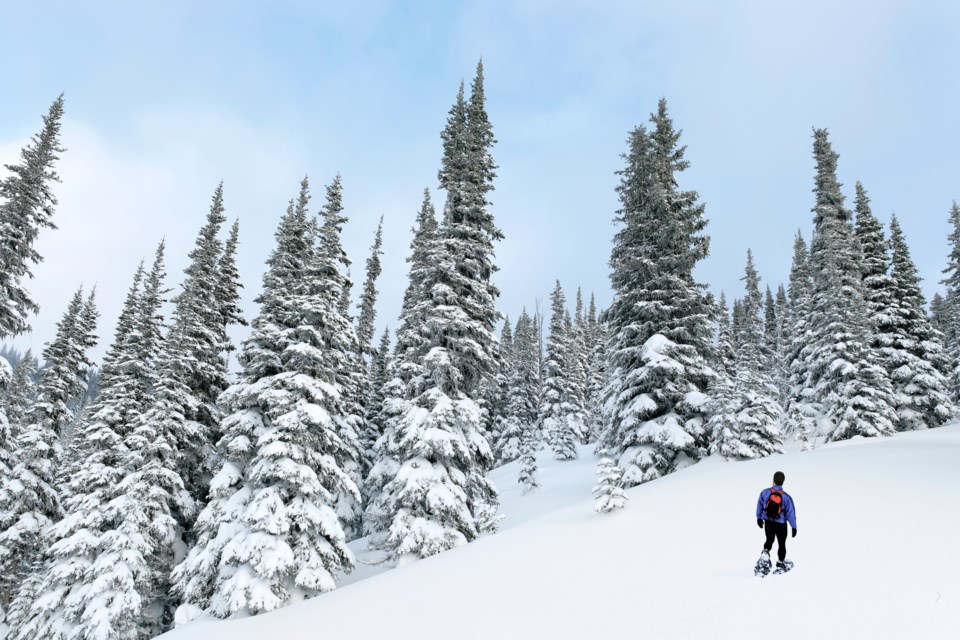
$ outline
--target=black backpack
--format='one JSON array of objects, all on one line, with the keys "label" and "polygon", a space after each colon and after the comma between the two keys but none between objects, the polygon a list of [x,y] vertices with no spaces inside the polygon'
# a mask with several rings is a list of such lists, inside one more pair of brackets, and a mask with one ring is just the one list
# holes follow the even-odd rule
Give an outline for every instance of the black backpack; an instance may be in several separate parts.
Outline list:
[{"label": "black backpack", "polygon": [[783,497],[784,493],[782,490],[778,490],[771,488],[770,493],[766,502],[764,510],[767,519],[771,520],[775,520],[779,518],[783,510]]}]

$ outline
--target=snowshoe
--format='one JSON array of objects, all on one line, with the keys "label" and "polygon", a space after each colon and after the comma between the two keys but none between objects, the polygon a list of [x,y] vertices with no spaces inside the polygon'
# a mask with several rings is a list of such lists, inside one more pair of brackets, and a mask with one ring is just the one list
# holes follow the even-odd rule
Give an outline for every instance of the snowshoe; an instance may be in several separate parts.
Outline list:
[{"label": "snowshoe", "polygon": [[756,577],[765,577],[770,573],[772,565],[768,550],[764,549],[755,566],[754,573]]},{"label": "snowshoe", "polygon": [[786,560],[783,562],[778,562],[775,569],[774,568],[773,574],[778,575],[789,572],[793,568],[794,564],[791,560]]}]

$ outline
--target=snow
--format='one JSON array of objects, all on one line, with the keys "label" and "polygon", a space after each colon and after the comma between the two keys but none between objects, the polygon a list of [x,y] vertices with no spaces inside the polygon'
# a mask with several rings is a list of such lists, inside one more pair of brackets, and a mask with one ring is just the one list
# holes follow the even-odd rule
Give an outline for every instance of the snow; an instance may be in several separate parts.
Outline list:
[{"label": "snow", "polygon": [[[745,462],[724,462],[715,457],[665,477],[627,490],[627,506],[612,513],[596,514],[591,493],[598,461],[590,445],[580,447],[578,460],[558,462],[547,452],[538,453],[540,491],[524,496],[517,481],[519,461],[494,470],[489,477],[501,491],[501,511],[507,515],[498,532],[452,550],[390,570],[368,564],[377,558],[359,540],[350,545],[358,555],[359,569],[340,582],[337,590],[268,614],[237,620],[197,620],[164,636],[169,640],[260,640],[264,638],[304,639],[349,632],[359,637],[436,639],[505,638],[754,638],[763,622],[763,612],[782,611],[775,635],[779,638],[957,639],[960,628],[960,558],[953,546],[960,523],[960,424],[885,438],[862,438]],[[764,541],[754,519],[757,496],[778,469],[786,474],[785,488],[796,501],[799,534],[786,543],[796,567],[787,575],[756,579],[751,571]]]}]

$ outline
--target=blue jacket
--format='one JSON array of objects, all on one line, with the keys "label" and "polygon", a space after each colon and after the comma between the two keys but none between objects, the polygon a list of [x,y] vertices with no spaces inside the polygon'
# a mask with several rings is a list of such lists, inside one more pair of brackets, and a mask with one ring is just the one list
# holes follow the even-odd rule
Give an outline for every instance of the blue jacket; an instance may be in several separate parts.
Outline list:
[{"label": "blue jacket", "polygon": [[[789,522],[792,528],[797,528],[794,502],[790,496],[784,492],[783,495],[783,502],[780,516],[773,521],[780,523]],[[758,500],[756,510],[756,517],[759,519],[769,520],[764,511],[764,509],[768,498],[771,492],[771,488],[766,488],[761,493]],[[772,488],[783,492],[782,486],[774,485]]]}]

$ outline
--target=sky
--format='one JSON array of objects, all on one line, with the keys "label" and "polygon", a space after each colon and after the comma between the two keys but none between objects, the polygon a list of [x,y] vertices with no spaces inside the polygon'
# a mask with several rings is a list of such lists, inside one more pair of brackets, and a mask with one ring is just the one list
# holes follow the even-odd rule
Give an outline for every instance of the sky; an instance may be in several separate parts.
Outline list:
[{"label": "sky", "polygon": [[960,86],[956,81],[960,3],[874,1],[778,3],[748,1],[602,2],[306,2],[88,2],[3,3],[0,36],[6,64],[0,85],[0,162],[13,162],[57,94],[66,94],[56,229],[42,231],[36,247],[45,258],[27,286],[42,307],[31,334],[15,341],[19,348],[43,349],[77,286],[96,287],[102,313],[98,356],[105,350],[136,265],[166,238],[170,287],[176,287],[218,182],[223,181],[227,216],[240,221],[239,259],[247,317],[251,319],[276,224],[304,174],[310,176],[315,211],[322,203],[323,186],[341,174],[348,222],[343,233],[358,294],[377,221],[383,215],[385,239],[377,325],[396,325],[405,281],[411,229],[426,186],[442,204],[437,184],[442,129],[461,80],[469,84],[482,57],[488,112],[498,141],[492,152],[499,167],[491,209],[506,238],[496,246],[500,310],[515,319],[522,308],[546,303],[557,278],[571,300],[578,286],[604,306],[611,300],[608,262],[618,202],[615,189],[629,130],[645,122],[664,96],[692,166],[681,176],[681,187],[697,190],[705,205],[712,252],[697,268],[697,278],[728,298],[740,297],[747,249],[751,249],[764,286],[787,282],[795,232],[812,230],[812,128],[827,127],[839,159],[839,176],[851,207],[854,183],[862,181],[882,222],[897,213],[929,296],[936,292],[946,260],[949,204],[960,197]]}]

